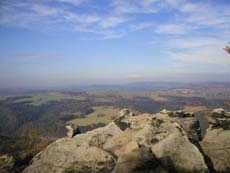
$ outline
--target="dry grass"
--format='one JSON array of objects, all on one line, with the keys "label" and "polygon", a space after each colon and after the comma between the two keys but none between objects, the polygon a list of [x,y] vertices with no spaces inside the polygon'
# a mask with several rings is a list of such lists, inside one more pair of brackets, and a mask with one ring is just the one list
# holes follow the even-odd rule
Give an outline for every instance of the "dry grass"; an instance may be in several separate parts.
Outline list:
[{"label": "dry grass", "polygon": [[30,102],[29,104],[35,105],[39,105],[44,104],[51,101],[59,101],[65,99],[83,100],[86,98],[82,96],[75,96],[67,95],[60,93],[48,93],[46,94],[37,94],[31,96],[33,97],[29,98],[26,98],[18,99],[14,102],[20,103],[21,102]]},{"label": "dry grass", "polygon": [[184,109],[184,111],[189,112],[198,112],[207,110],[207,107],[205,106],[185,106]]},{"label": "dry grass", "polygon": [[69,123],[72,123],[81,126],[85,126],[100,123],[102,123],[106,124],[110,122],[114,117],[118,116],[120,110],[112,107],[113,106],[98,106],[93,108],[94,110],[95,111],[91,113],[86,116],[86,118],[79,118],[69,121]]}]

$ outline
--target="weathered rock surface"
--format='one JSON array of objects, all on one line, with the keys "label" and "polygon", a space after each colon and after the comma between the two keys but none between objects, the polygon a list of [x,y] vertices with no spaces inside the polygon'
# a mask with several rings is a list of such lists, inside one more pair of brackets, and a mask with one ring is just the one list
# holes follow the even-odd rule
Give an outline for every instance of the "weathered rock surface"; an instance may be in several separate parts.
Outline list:
[{"label": "weathered rock surface", "polygon": [[110,172],[114,169],[115,165],[115,159],[113,155],[106,151],[101,149],[104,143],[110,138],[121,131],[114,123],[110,123],[105,127],[94,130],[84,134],[80,134],[72,138],[63,138],[56,141],[51,144],[42,152],[38,154],[34,157],[31,165],[24,170],[25,173],[51,173],[56,172],[54,173],[77,172],[75,173],[82,172],[95,172],[106,173]]},{"label": "weathered rock surface", "polygon": [[[224,117],[227,121],[211,121],[216,125],[212,125],[201,144],[202,149],[199,144],[200,139],[200,130],[199,121],[194,117],[193,113],[186,113],[182,111],[171,111],[163,110],[159,113],[154,115],[148,114],[143,114],[135,116],[126,109],[120,112],[120,117],[104,127],[96,129],[83,134],[79,134],[71,138],[62,138],[49,145],[45,150],[34,157],[32,164],[25,169],[23,173],[68,173],[66,172],[85,173],[91,172],[100,173],[141,173],[145,172],[152,173],[207,173],[213,165],[215,169],[221,172],[228,169],[230,157],[229,153],[225,153],[221,151],[210,150],[210,148],[230,146],[230,137],[229,130],[226,130],[226,126],[220,128],[222,124],[226,125],[228,121],[228,113],[221,111],[220,119]],[[210,142],[215,139],[215,143]]]},{"label": "weathered rock surface", "polygon": [[146,145],[151,147],[151,151],[160,162],[162,166],[170,172],[190,173],[194,172],[199,173],[203,172],[207,172],[207,167],[205,163],[202,155],[199,151],[196,146],[191,143],[188,138],[187,134],[184,130],[180,122],[176,122],[172,119],[167,114],[163,114],[159,113],[153,117],[149,118],[144,128],[137,133],[139,138],[145,136],[145,140],[141,140],[143,145],[147,146]]},{"label": "weathered rock surface", "polygon": [[179,122],[182,126],[188,137],[191,142],[196,143],[200,141],[201,139],[201,132],[200,125],[198,120],[194,115],[191,111],[191,113],[187,112],[184,112],[180,110],[178,111],[173,111],[163,110],[159,113],[166,114],[168,114],[171,118],[172,121]]},{"label": "weathered rock surface", "polygon": [[207,158],[210,162],[210,165],[213,172],[224,173],[230,172],[230,112],[224,111],[226,110],[219,108],[221,109],[215,109],[211,114],[209,117],[209,122],[210,126],[207,131],[205,136],[201,143],[201,146]]},{"label": "weathered rock surface", "polygon": [[221,108],[217,109],[214,109],[210,115],[208,120],[210,125],[211,125],[211,129],[220,128],[224,129],[225,130],[230,130],[230,112],[228,112]]},{"label": "weathered rock surface", "polygon": [[13,157],[6,154],[7,155],[4,155],[0,156],[0,172],[3,173],[10,173],[11,169],[12,169],[15,163],[15,161]]},{"label": "weathered rock surface", "polygon": [[137,148],[136,148],[128,152],[123,153],[118,159],[116,165],[115,169],[114,169],[113,173],[137,173],[150,172],[163,173],[167,173],[167,171],[162,167],[157,159],[151,151],[150,148],[142,146],[143,147]]},{"label": "weathered rock surface", "polygon": [[67,131],[67,136],[70,138],[74,137],[76,135],[81,133],[79,127],[76,125],[69,124],[65,126]]}]

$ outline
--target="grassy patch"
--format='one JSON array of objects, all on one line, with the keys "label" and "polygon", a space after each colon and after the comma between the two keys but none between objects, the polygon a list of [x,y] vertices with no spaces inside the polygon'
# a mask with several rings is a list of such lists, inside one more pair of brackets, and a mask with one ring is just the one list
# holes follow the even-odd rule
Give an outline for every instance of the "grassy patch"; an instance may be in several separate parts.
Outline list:
[{"label": "grassy patch", "polygon": [[6,100],[9,96],[1,95],[0,96],[0,101]]},{"label": "grassy patch", "polygon": [[153,93],[150,93],[148,97],[149,97],[154,100],[157,101],[161,102],[165,102],[169,101],[168,98],[162,96],[158,93],[151,92]]},{"label": "grassy patch", "polygon": [[205,106],[185,106],[184,109],[184,111],[189,112],[198,112],[207,110],[207,107]]},{"label": "grassy patch", "polygon": [[112,107],[113,106],[98,106],[93,108],[94,110],[95,111],[89,114],[88,114],[86,118],[79,118],[69,121],[71,123],[81,126],[85,126],[99,123],[103,123],[106,124],[110,122],[113,118],[117,116],[120,110]]},{"label": "grassy patch", "polygon": [[49,93],[47,94],[40,94],[32,95],[32,97],[30,98],[26,98],[18,99],[14,102],[17,103],[24,102],[28,102],[30,104],[35,105],[39,105],[44,104],[51,101],[58,101],[66,99],[83,100],[85,100],[85,97],[81,96],[75,96],[67,95],[59,93]]}]

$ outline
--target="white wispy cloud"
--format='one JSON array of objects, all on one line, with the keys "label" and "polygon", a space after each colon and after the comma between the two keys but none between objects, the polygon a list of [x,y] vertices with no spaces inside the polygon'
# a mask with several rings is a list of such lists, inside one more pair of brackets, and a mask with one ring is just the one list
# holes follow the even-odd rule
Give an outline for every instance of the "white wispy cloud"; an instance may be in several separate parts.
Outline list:
[{"label": "white wispy cloud", "polygon": [[[153,35],[159,34],[162,35],[174,35],[179,36],[188,35],[192,33],[209,34],[209,32],[205,33],[201,29],[211,29],[215,31],[211,34],[220,33],[227,35],[229,34],[230,20],[230,6],[216,6],[211,3],[206,3],[202,1],[196,2],[190,2],[183,0],[111,0],[104,6],[89,8],[96,4],[93,0],[61,0],[39,1],[19,1],[11,0],[1,2],[0,9],[0,25],[4,25],[16,27],[32,28],[38,30],[49,30],[50,28],[54,30],[69,30],[79,32],[87,32],[95,34],[99,36],[105,36],[108,38],[120,38],[130,31],[137,31],[152,27]],[[156,15],[160,15],[162,11],[165,12],[170,12],[170,19],[162,20],[157,19]],[[144,22],[139,18],[148,15]],[[83,10],[80,7],[84,6],[88,10]],[[107,12],[100,12],[100,10],[107,10]]]},{"label": "white wispy cloud", "polygon": [[53,0],[54,2],[67,3],[74,5],[78,5],[77,6],[84,3],[88,2],[90,0]]},{"label": "white wispy cloud", "polygon": [[145,14],[152,13],[156,13],[164,9],[165,10],[170,9],[168,8],[173,8],[179,5],[183,0],[124,0],[113,0],[113,5],[118,13],[147,13]]},{"label": "white wispy cloud", "polygon": [[223,45],[225,42],[226,41],[222,39],[218,39],[210,37],[194,37],[196,38],[191,37],[189,38],[172,39],[168,40],[167,44],[171,47],[173,48],[190,49],[202,48],[206,47],[215,46]]},{"label": "white wispy cloud", "polygon": [[169,54],[171,58],[177,61],[185,63],[194,64],[213,64],[226,65],[230,63],[229,59],[224,51],[223,51],[221,46],[217,47],[209,47],[201,49],[197,49],[193,51],[181,52],[172,52]]},{"label": "white wispy cloud", "polygon": [[126,20],[125,18],[121,17],[112,16],[110,17],[105,18],[100,21],[100,26],[104,28],[109,28],[114,27],[120,24],[125,22]]},{"label": "white wispy cloud", "polygon": [[158,7],[158,0],[141,0],[143,1],[135,0],[125,0],[127,1],[121,0],[113,0],[113,5],[117,13],[155,13],[159,11],[160,7]]},{"label": "white wispy cloud", "polygon": [[18,27],[31,28],[41,25],[46,26],[43,24],[53,23],[57,23],[58,21],[58,17],[63,14],[64,10],[60,8],[52,7],[43,4],[39,4],[27,2],[20,2],[16,3],[6,3],[2,5],[0,11],[1,11],[0,20],[0,24],[3,25]]},{"label": "white wispy cloud", "polygon": [[152,26],[152,23],[148,22],[141,22],[143,23],[139,23],[131,25],[131,30],[137,31],[138,30],[142,30],[148,28]]},{"label": "white wispy cloud", "polygon": [[52,53],[41,52],[31,52],[27,53],[23,53],[9,54],[0,54],[0,58],[20,58],[33,59],[48,58],[58,58],[62,57],[59,55],[51,54]]},{"label": "white wispy cloud", "polygon": [[188,64],[214,64],[225,65],[230,63],[230,60],[227,55],[223,50],[224,47],[227,42],[225,39],[218,39],[209,37],[205,38],[199,37],[198,38],[194,38],[174,39],[170,40],[167,44],[171,49],[175,48],[180,50],[174,50],[168,52],[169,57],[176,61],[177,62]]},{"label": "white wispy cloud", "polygon": [[67,13],[66,11],[63,17],[66,22],[70,22],[75,24],[78,23],[86,25],[93,24],[97,22],[101,21],[101,17],[95,14],[80,14],[67,11]]},{"label": "white wispy cloud", "polygon": [[[67,30],[82,32],[87,32],[96,34],[101,37],[100,39],[118,38],[124,35],[125,31],[116,30],[113,28],[127,21],[129,19],[122,16],[118,16],[114,14],[100,14],[92,12],[82,13],[75,11],[77,10],[72,10],[67,6],[51,6],[46,3],[34,3],[27,1],[29,2],[17,2],[16,4],[8,3],[4,3],[2,7],[1,6],[0,24],[4,25],[34,29],[38,29],[43,30],[51,28],[53,29],[60,30],[62,29]],[[51,2],[66,3],[73,3],[76,5],[84,2],[82,0],[72,1],[66,0],[54,0]]]},{"label": "white wispy cloud", "polygon": [[158,41],[160,40],[154,40],[148,43],[151,45],[155,45],[153,46],[159,45],[162,47],[162,51],[166,52],[167,57],[171,59],[174,63],[178,69],[182,69],[186,70],[187,67],[191,68],[196,68],[196,66],[203,65],[207,65],[209,64],[226,66],[230,63],[230,59],[228,55],[223,49],[228,43],[229,39],[224,37],[225,36],[215,37],[211,37],[197,36],[193,37],[191,34],[190,36],[176,37],[177,38],[172,37],[167,39],[166,41],[164,40]]},{"label": "white wispy cloud", "polygon": [[32,11],[38,15],[43,16],[55,16],[62,13],[64,11],[61,9],[52,7],[43,5],[41,4],[28,4],[28,7],[30,7]]},{"label": "white wispy cloud", "polygon": [[89,33],[94,33],[100,36],[98,37],[94,37],[86,38],[84,37],[80,39],[83,40],[103,40],[119,38],[120,38],[127,34],[126,33],[125,31],[117,31],[116,29],[116,31],[108,29],[104,30],[103,30],[96,28],[89,28],[80,26],[76,26],[75,29],[77,31]]},{"label": "white wispy cloud", "polygon": [[230,38],[229,34],[230,22],[230,6],[216,6],[211,3],[198,2],[191,3],[185,2],[181,2],[180,6],[176,5],[174,6],[174,10],[176,10],[176,17],[174,22],[164,24],[160,24],[157,26],[155,26],[154,32],[160,34],[175,36],[178,38],[172,40],[169,36],[169,39],[161,41],[160,44],[166,48],[168,52],[168,56],[178,64],[208,64],[225,65],[230,63],[230,60],[226,54],[223,50],[223,48]]},{"label": "white wispy cloud", "polygon": [[181,18],[184,22],[191,23],[195,25],[205,26],[217,28],[222,27],[222,25],[229,24],[230,22],[229,17],[230,19],[230,6],[216,6],[213,4],[211,4],[205,3],[201,1],[202,2],[192,3],[184,3],[181,8],[177,8],[181,11],[187,15]]},{"label": "white wispy cloud", "polygon": [[165,34],[185,34],[195,30],[196,31],[204,29],[212,29],[216,31],[217,32],[225,34],[229,33],[230,22],[229,17],[230,19],[230,5],[220,6],[218,6],[213,3],[209,3],[201,1],[197,2],[191,2],[180,0],[182,1],[175,0],[175,2],[172,1],[172,3],[163,1],[163,5],[164,4],[162,9],[165,10],[165,6],[174,10],[173,14],[175,15],[175,18],[173,22],[162,24],[160,23],[155,29],[156,33]]},{"label": "white wispy cloud", "polygon": [[157,33],[164,34],[173,34],[178,35],[185,34],[192,30],[192,27],[188,25],[182,24],[165,24],[163,25],[158,25],[155,29],[154,31]]}]

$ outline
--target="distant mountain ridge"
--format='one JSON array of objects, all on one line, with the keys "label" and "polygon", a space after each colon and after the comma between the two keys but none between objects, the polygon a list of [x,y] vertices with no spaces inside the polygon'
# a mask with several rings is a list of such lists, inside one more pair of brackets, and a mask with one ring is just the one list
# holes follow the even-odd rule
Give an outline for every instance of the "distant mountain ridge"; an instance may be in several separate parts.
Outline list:
[{"label": "distant mountain ridge", "polygon": [[230,82],[200,82],[177,82],[167,81],[163,82],[153,81],[145,81],[143,82],[135,82],[124,84],[103,84],[83,85],[70,86],[62,87],[50,87],[44,88],[46,87],[34,88],[4,88],[0,88],[0,94],[4,94],[5,95],[10,94],[14,94],[21,93],[19,94],[28,93],[32,93],[51,92],[58,91],[56,92],[67,91],[74,91],[78,92],[85,91],[109,90],[118,91],[151,91],[163,89],[185,88],[189,88],[210,87],[208,86],[217,87],[230,87]]}]

